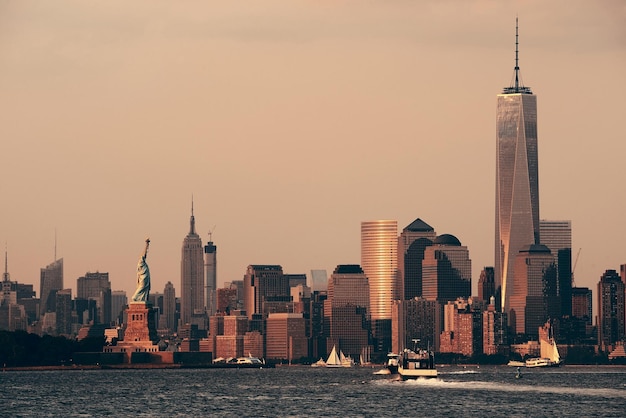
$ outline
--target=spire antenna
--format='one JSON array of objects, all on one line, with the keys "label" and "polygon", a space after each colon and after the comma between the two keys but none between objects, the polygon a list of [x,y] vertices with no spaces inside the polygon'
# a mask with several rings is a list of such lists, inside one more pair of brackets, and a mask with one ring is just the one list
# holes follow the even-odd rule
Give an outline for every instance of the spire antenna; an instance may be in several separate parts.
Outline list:
[{"label": "spire antenna", "polygon": [[7,244],[5,241],[5,270],[3,276],[3,280],[4,282],[8,282],[10,280],[10,276],[8,272],[8,253]]},{"label": "spire antenna", "polygon": [[190,230],[189,234],[191,235],[195,235],[196,234],[195,229],[195,221],[193,203],[193,195],[192,193],[191,205],[191,209],[190,226]]},{"label": "spire antenna", "polygon": [[504,88],[503,91],[504,94],[512,94],[519,93],[532,94],[530,87],[525,87],[522,82],[519,64],[519,21],[516,15],[515,38],[515,56],[514,79],[509,86]]}]

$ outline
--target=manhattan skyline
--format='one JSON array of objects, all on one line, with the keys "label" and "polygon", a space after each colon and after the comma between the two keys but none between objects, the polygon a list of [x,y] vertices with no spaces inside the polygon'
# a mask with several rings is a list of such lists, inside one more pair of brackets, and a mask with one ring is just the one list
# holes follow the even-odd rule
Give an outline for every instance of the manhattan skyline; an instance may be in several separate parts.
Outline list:
[{"label": "manhattan skyline", "polygon": [[360,222],[375,219],[396,219],[400,231],[418,217],[442,234],[452,234],[468,247],[472,264],[472,295],[483,266],[493,266],[495,142],[494,121],[495,97],[508,82],[513,66],[515,16],[519,16],[523,77],[540,97],[538,108],[540,218],[572,220],[572,254],[582,248],[575,273],[576,285],[594,289],[604,271],[626,263],[623,180],[620,156],[626,153],[622,124],[626,86],[621,74],[626,63],[626,11],[622,2],[496,2],[342,3],[324,4],[272,1],[256,4],[237,2],[189,2],[187,8],[141,1],[84,4],[67,0],[44,4],[28,1],[0,5],[0,135],[3,144],[0,168],[0,242],[7,244],[10,279],[38,286],[40,269],[54,262],[56,230],[58,258],[64,258],[64,287],[76,290],[76,280],[87,272],[109,272],[112,288],[133,294],[138,243],[151,236],[152,292],[161,292],[170,280],[180,296],[180,243],[188,229],[190,197],[194,196],[197,232],[205,245],[210,231],[218,252],[217,284],[242,279],[249,264],[280,264],[286,273],[309,273],[312,268],[333,271],[337,265],[360,263]]}]

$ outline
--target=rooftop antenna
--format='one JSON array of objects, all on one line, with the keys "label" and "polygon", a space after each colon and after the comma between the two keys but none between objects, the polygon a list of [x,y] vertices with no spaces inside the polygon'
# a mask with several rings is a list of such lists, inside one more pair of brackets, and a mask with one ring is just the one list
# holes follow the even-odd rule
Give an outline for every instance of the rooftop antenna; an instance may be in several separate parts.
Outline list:
[{"label": "rooftop antenna", "polygon": [[516,15],[515,45],[515,58],[514,77],[514,81],[511,86],[503,88],[503,93],[508,94],[517,93],[521,93],[532,94],[530,87],[525,87],[521,79],[519,63],[519,31],[518,18]]},{"label": "rooftop antenna", "polygon": [[8,253],[7,244],[5,241],[5,271],[3,275],[3,280],[4,282],[8,282],[10,280],[10,276],[8,272]]},{"label": "rooftop antenna", "polygon": [[209,237],[209,242],[212,242],[212,235],[216,227],[216,225],[214,225],[209,231],[208,233]]}]

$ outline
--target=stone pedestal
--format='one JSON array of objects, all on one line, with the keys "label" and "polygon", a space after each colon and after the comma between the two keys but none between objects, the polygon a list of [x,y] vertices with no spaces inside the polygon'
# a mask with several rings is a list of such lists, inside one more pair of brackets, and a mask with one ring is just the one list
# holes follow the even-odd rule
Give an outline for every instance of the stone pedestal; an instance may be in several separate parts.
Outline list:
[{"label": "stone pedestal", "polygon": [[127,311],[127,324],[124,336],[123,341],[127,343],[132,342],[147,342],[156,343],[158,340],[156,329],[156,318],[157,310],[153,308],[149,302],[131,302]]}]

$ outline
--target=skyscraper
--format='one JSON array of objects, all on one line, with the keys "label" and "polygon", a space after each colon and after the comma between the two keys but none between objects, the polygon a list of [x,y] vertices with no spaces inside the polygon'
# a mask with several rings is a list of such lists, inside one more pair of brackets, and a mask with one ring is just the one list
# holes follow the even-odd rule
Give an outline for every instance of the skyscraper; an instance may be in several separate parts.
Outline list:
[{"label": "skyscraper", "polygon": [[611,347],[616,343],[623,340],[626,334],[625,319],[625,285],[620,276],[616,270],[606,270],[598,283],[598,344],[603,351]]},{"label": "skyscraper", "polygon": [[102,273],[98,272],[93,273],[87,272],[85,276],[77,278],[77,298],[87,300],[95,300],[97,308],[97,322],[101,324],[109,325],[111,321],[111,284],[109,280],[109,274],[105,272]]},{"label": "skyscraper", "polygon": [[372,330],[374,340],[374,349],[376,353],[387,353],[391,348],[391,319],[392,301],[400,298],[397,282],[397,249],[398,241],[396,220],[376,220],[361,222],[361,266],[366,276],[369,280],[370,290],[370,306]]},{"label": "skyscraper", "polygon": [[171,334],[177,331],[176,311],[176,302],[175,289],[172,283],[168,281],[165,286],[164,291],[164,310],[163,308],[164,323],[161,325],[169,330]]},{"label": "skyscraper", "polygon": [[497,96],[496,134],[497,140],[496,174],[495,271],[496,286],[500,288],[502,309],[508,310],[508,297],[513,285],[515,259],[522,247],[540,243],[537,132],[537,109],[536,98],[529,87],[523,86],[520,75],[518,55],[518,28],[516,19],[516,42],[514,80],[511,86],[504,88],[502,93]]},{"label": "skyscraper", "polygon": [[567,316],[572,315],[572,232],[571,221],[567,220],[560,221],[556,220],[542,220],[540,222],[540,229],[541,243],[549,248],[554,256],[557,268],[558,296],[561,301],[560,312],[561,316]]},{"label": "skyscraper", "polygon": [[189,233],[184,239],[182,247],[181,268],[181,320],[182,324],[192,324],[192,316],[203,314],[205,305],[204,302],[204,272],[203,249],[201,240],[195,229],[195,219],[193,211],[193,201],[192,201]]},{"label": "skyscraper", "polygon": [[209,233],[209,242],[204,247],[204,261],[206,285],[206,301],[207,313],[209,317],[215,314],[217,310],[217,299],[216,295],[217,287],[217,274],[216,265],[217,261],[216,257],[217,253],[217,248],[211,240],[213,234]]},{"label": "skyscraper", "polygon": [[55,292],[59,290],[63,289],[63,260],[62,258],[55,261],[44,268],[41,268],[40,273],[40,315],[42,316],[47,312],[54,312],[55,308],[56,300]]},{"label": "skyscraper", "polygon": [[436,238],[436,234],[433,228],[418,217],[416,220],[404,228],[398,239],[398,281],[399,293],[402,299],[409,300],[422,295],[422,264],[425,248],[431,245]]}]

